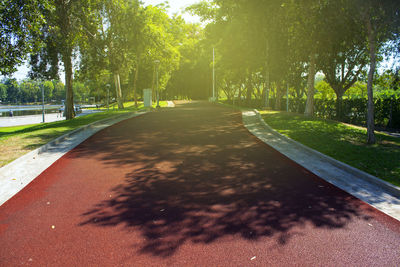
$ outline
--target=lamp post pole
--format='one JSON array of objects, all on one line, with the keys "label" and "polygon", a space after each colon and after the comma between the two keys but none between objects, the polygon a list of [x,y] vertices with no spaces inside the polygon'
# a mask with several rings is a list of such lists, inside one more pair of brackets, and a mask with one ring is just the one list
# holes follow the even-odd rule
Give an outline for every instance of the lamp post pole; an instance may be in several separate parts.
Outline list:
[{"label": "lamp post pole", "polygon": [[213,47],[213,101],[215,101],[215,50]]},{"label": "lamp post pole", "polygon": [[41,86],[40,84],[42,95],[42,122],[45,123],[45,115],[44,100],[44,87],[42,82],[41,81]]},{"label": "lamp post pole", "polygon": [[107,110],[109,110],[109,92],[110,84],[108,84],[106,85],[107,91]]},{"label": "lamp post pole", "polygon": [[159,90],[158,85],[159,87],[158,80],[158,67],[160,62],[159,60],[155,60],[154,62],[156,67],[156,91],[157,103],[156,108],[160,108],[159,101]]}]

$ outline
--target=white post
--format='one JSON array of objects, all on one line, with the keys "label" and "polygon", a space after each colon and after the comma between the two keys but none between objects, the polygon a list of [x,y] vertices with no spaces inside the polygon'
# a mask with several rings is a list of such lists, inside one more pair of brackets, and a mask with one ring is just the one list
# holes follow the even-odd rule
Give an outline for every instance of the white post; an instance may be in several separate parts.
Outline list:
[{"label": "white post", "polygon": [[215,101],[215,52],[213,47],[213,101]]}]

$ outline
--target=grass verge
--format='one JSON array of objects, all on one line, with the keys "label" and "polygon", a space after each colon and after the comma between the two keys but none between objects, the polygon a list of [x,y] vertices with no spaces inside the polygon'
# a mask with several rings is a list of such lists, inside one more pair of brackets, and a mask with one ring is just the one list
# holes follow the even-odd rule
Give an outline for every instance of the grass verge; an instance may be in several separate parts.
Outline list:
[{"label": "grass verge", "polygon": [[366,128],[348,126],[340,122],[307,117],[303,115],[299,114],[275,111],[260,111],[265,122],[278,132],[286,136],[322,153],[380,178],[397,186],[400,186],[400,138],[392,137],[382,133],[376,132],[377,143],[374,145],[366,145]]},{"label": "grass verge", "polygon": [[[124,109],[135,109],[134,102],[135,101],[131,101],[127,102],[124,102]],[[118,109],[118,105],[116,102],[109,105],[109,110],[116,110]],[[108,108],[104,106],[100,108],[87,108],[90,110],[99,110],[106,111],[107,109]],[[159,101],[160,107],[167,107],[168,105],[167,101]],[[138,109],[143,108],[143,102],[139,102],[138,100]],[[153,106],[155,109],[156,105],[156,102],[153,102]]]},{"label": "grass verge", "polygon": [[[120,111],[116,109],[114,110],[110,109],[109,111],[105,110],[101,112],[79,117],[68,121],[64,120],[55,122],[11,127],[0,127],[0,145],[1,149],[0,154],[0,167],[5,165],[25,154],[45,144],[54,139],[80,127],[94,122],[114,116],[144,108],[142,103],[135,109],[133,102],[124,103],[126,108]],[[167,101],[160,101],[160,107],[167,107]]]}]

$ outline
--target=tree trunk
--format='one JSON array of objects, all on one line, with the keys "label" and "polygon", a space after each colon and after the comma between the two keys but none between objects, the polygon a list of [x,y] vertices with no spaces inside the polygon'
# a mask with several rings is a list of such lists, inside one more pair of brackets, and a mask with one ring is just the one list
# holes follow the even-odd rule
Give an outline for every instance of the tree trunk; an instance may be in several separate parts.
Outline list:
[{"label": "tree trunk", "polygon": [[242,103],[241,99],[242,95],[242,85],[241,82],[239,86],[238,97],[238,105],[240,106]]},{"label": "tree trunk", "polygon": [[65,80],[66,84],[65,87],[66,91],[65,112],[66,120],[74,119],[75,115],[74,105],[73,88],[73,81],[72,60],[72,49],[66,49],[66,51],[63,56],[63,61],[65,69]]},{"label": "tree trunk", "polygon": [[253,89],[252,87],[252,83],[250,79],[248,79],[247,83],[246,98],[246,102],[249,107],[251,104],[251,98]]},{"label": "tree trunk", "polygon": [[135,70],[134,80],[133,89],[133,93],[135,106],[136,108],[138,107],[137,100],[137,94],[136,96],[137,90],[137,84],[139,69],[139,62],[138,60]]},{"label": "tree trunk", "polygon": [[117,101],[118,105],[118,109],[124,109],[122,97],[122,93],[120,83],[120,78],[119,73],[115,73],[114,76],[115,85]]},{"label": "tree trunk", "polygon": [[315,54],[313,53],[311,53],[310,58],[310,63],[308,77],[308,81],[307,85],[308,89],[306,105],[305,111],[305,115],[309,116],[313,116],[314,108],[314,90],[315,70]]},{"label": "tree trunk", "polygon": [[374,113],[373,90],[373,82],[374,74],[376,66],[376,38],[375,34],[376,34],[372,28],[371,22],[369,18],[367,17],[366,21],[368,33],[369,46],[370,62],[370,67],[368,75],[367,92],[368,96],[367,115],[367,144],[374,144],[376,141],[374,131]]},{"label": "tree trunk", "polygon": [[269,75],[269,71],[267,68],[266,72],[265,83],[264,97],[264,106],[265,108],[269,108],[269,94],[270,86]]},{"label": "tree trunk", "polygon": [[155,89],[156,73],[156,67],[154,63],[153,69],[152,84],[152,88],[151,86],[152,92],[152,99],[154,103],[156,99],[155,96]]},{"label": "tree trunk", "polygon": [[281,110],[281,99],[282,95],[281,88],[281,83],[279,82],[277,82],[276,85],[275,103],[275,110]]},{"label": "tree trunk", "polygon": [[268,63],[269,49],[269,38],[267,35],[266,39],[265,54],[266,59],[265,64],[265,85],[264,103],[264,107],[265,109],[269,108],[269,101],[270,83],[270,75]]},{"label": "tree trunk", "polygon": [[267,107],[265,106],[266,100],[266,88],[263,83],[262,88],[263,86],[262,90],[261,95],[262,106],[265,108]]},{"label": "tree trunk", "polygon": [[389,116],[389,120],[387,126],[386,124],[387,129],[388,127],[392,128],[393,126],[393,101],[394,97],[392,95],[390,102]]},{"label": "tree trunk", "polygon": [[337,92],[336,90],[336,118],[339,122],[340,121],[343,119],[343,101],[343,93],[339,93],[342,92],[338,90]]}]

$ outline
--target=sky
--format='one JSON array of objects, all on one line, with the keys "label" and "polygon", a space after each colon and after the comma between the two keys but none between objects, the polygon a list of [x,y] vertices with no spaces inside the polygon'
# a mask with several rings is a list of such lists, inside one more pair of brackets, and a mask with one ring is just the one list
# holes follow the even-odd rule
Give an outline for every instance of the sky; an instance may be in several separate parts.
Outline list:
[{"label": "sky", "polygon": [[[181,14],[185,21],[195,23],[200,22],[200,18],[197,16],[193,16],[189,14],[183,14],[183,9],[193,4],[198,2],[201,0],[169,0],[168,3],[170,7],[168,10],[169,15],[177,14]],[[25,79],[29,70],[29,68],[26,63],[18,68],[17,72],[13,74],[13,77],[17,79],[17,80],[21,80]],[[156,6],[155,5],[166,2],[167,1],[159,0],[142,0],[145,6],[152,5]],[[64,82],[64,75],[60,72],[60,77],[63,82]],[[60,68],[62,69],[62,65]]]},{"label": "sky", "polygon": [[[200,18],[197,16],[193,16],[189,14],[183,14],[183,9],[193,4],[200,2],[200,0],[169,0],[168,3],[170,7],[168,11],[170,12],[167,12],[171,15],[176,13],[181,14],[184,19],[188,22],[200,22]],[[159,0],[142,0],[145,6],[150,5],[156,5],[162,3],[166,2],[165,1]]]}]

